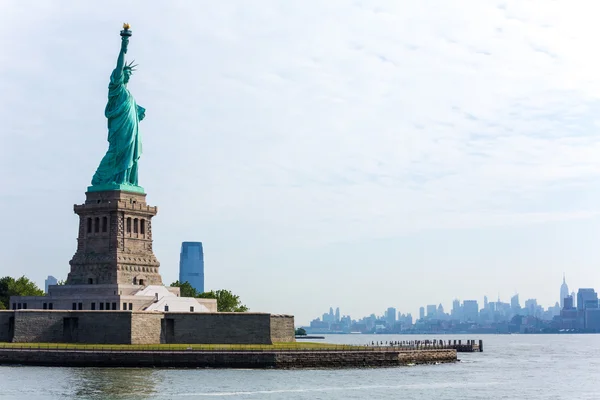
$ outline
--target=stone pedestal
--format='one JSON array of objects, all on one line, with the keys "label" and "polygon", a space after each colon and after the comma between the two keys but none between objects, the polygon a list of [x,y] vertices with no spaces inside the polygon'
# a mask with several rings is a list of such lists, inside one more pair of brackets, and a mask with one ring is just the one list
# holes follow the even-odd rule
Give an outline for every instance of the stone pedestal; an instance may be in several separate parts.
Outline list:
[{"label": "stone pedestal", "polygon": [[85,204],[74,206],[74,211],[80,218],[77,251],[70,262],[71,270],[67,279],[67,285],[105,285],[109,284],[126,285],[163,285],[159,270],[160,264],[154,254],[152,247],[152,225],[151,220],[157,213],[157,207],[146,205],[145,194],[118,190],[105,191],[87,192]]}]

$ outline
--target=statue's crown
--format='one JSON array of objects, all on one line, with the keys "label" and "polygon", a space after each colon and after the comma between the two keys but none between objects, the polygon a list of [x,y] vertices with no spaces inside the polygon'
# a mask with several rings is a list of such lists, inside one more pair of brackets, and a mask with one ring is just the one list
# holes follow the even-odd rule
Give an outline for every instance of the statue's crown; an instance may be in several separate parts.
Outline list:
[{"label": "statue's crown", "polygon": [[124,66],[124,70],[125,69],[131,70],[129,71],[133,72],[137,69],[134,69],[139,65],[137,64],[133,64],[135,60],[134,60]]}]

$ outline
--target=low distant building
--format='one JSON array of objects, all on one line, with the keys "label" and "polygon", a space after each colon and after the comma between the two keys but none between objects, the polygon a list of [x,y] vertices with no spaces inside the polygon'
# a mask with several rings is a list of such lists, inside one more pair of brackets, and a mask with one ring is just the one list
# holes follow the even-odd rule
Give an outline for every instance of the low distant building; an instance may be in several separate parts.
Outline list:
[{"label": "low distant building", "polygon": [[49,288],[49,286],[53,285],[57,285],[58,281],[57,278],[56,278],[52,276],[48,276],[46,280],[45,281],[45,293],[48,294]]},{"label": "low distant building", "polygon": [[600,332],[600,308],[589,308],[591,309],[586,309],[584,313],[585,329],[591,331]]},{"label": "low distant building", "polygon": [[569,295],[564,298],[562,303],[563,303],[562,311],[563,310],[568,310],[575,309],[574,304],[573,297]]}]

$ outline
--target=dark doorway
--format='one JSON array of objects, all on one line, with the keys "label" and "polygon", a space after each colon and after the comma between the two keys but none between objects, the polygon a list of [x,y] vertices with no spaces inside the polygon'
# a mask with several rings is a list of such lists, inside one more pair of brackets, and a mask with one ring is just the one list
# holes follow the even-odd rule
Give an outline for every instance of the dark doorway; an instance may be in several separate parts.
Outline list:
[{"label": "dark doorway", "polygon": [[72,343],[77,342],[78,336],[78,318],[66,317],[63,320],[63,341],[66,343]]},{"label": "dark doorway", "polygon": [[165,343],[174,343],[175,330],[174,327],[174,319],[163,319],[163,332]]},{"label": "dark doorway", "polygon": [[14,335],[14,331],[15,319],[14,317],[10,317],[9,319],[8,332],[8,342],[12,342]]}]

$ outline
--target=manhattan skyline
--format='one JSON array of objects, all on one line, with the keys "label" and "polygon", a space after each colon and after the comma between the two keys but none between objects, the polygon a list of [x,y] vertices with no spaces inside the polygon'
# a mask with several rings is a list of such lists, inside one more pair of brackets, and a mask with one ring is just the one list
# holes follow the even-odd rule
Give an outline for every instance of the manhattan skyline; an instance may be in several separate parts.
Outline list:
[{"label": "manhattan skyline", "polygon": [[483,294],[508,299],[515,291],[552,306],[564,271],[571,288],[600,287],[600,119],[600,58],[594,50],[600,30],[591,4],[466,1],[461,8],[440,1],[406,2],[263,2],[258,5],[222,1],[206,6],[192,1],[161,5],[137,1],[90,4],[72,1],[33,4],[10,0],[0,3],[0,35],[4,56],[0,62],[0,117],[4,123],[0,135],[0,207],[4,228],[0,232],[0,275],[27,275],[41,287],[49,274],[64,280],[74,251],[77,220],[71,205],[81,202],[106,141],[104,112],[107,74],[114,62],[113,45],[104,39],[126,20],[136,32],[136,63],[140,64],[130,87],[147,110],[139,181],[157,206],[155,248],[166,284],[177,280],[180,242],[194,237],[206,244],[206,289],[229,289],[254,311],[295,314],[298,324],[307,322],[330,304],[337,304],[351,315],[365,315],[392,305],[415,315],[421,305],[451,302],[454,297],[482,300]]},{"label": "manhattan skyline", "polygon": [[[556,301],[550,304],[545,304],[538,302],[538,299],[533,295],[525,293],[514,293],[507,297],[501,297],[498,293],[497,297],[491,296],[484,294],[471,298],[463,298],[457,295],[450,300],[446,299],[444,301],[436,302],[432,301],[422,304],[417,310],[407,309],[397,304],[390,304],[383,310],[374,310],[364,315],[354,315],[345,312],[344,308],[337,304],[329,307],[329,314],[331,316],[335,307],[335,321],[339,322],[342,317],[351,318],[353,321],[374,316],[385,319],[388,318],[388,312],[393,309],[396,315],[410,316],[414,322],[421,318],[421,311],[425,316],[437,318],[436,314],[440,312],[446,314],[446,317],[451,318],[456,310],[457,304],[462,305],[463,302],[469,302],[477,311],[488,309],[488,303],[509,307],[514,309],[515,314],[519,314],[518,309],[527,310],[527,303],[534,303],[537,309],[539,306],[541,312],[547,312],[551,314],[558,315],[559,311],[563,308],[563,300],[570,296],[573,300],[573,304],[577,304],[577,293],[579,289],[587,289],[585,288],[572,288],[569,292],[569,287],[564,274],[562,283],[556,291]],[[317,314],[316,319],[321,318],[322,321],[326,321],[326,312],[321,316]],[[307,326],[309,324],[304,322],[296,324],[299,326],[303,325]],[[546,314],[545,317],[551,319]],[[523,311],[522,314],[527,315]]]}]

